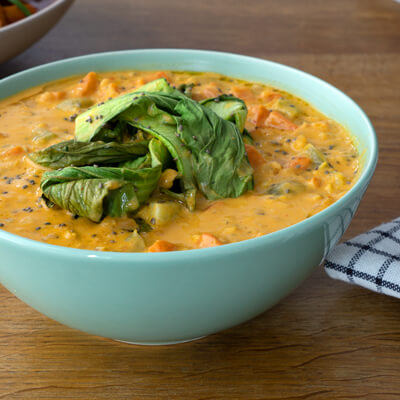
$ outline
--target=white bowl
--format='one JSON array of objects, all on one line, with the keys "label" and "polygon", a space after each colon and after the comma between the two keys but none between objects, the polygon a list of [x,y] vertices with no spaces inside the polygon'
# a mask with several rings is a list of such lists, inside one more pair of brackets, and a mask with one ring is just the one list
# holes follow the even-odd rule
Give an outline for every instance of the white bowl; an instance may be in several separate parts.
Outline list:
[{"label": "white bowl", "polygon": [[68,9],[74,0],[56,0],[31,16],[1,28],[0,29],[0,63],[4,62],[14,57],[28,48],[32,45],[48,32],[59,20]]}]

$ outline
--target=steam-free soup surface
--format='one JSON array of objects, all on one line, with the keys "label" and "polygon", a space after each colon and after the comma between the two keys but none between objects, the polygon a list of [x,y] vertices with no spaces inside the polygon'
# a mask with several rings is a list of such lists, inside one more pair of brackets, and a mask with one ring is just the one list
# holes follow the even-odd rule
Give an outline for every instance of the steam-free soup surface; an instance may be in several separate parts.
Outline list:
[{"label": "steam-free soup surface", "polygon": [[[194,73],[163,71],[123,71],[106,73],[91,73],[86,76],[75,77],[30,89],[0,103],[0,228],[15,234],[47,243],[77,248],[110,251],[154,251],[190,249],[230,243],[260,236],[290,226],[315,214],[327,207],[346,193],[355,181],[359,166],[359,158],[349,133],[339,124],[326,117],[302,100],[282,91],[261,84],[241,81],[212,73]],[[254,189],[239,197],[211,201],[198,194],[195,211],[191,212],[183,205],[177,202],[171,216],[165,221],[148,220],[149,232],[140,231],[141,245],[137,240],[138,223],[132,218],[105,218],[98,224],[57,207],[48,208],[41,198],[40,181],[45,169],[31,162],[27,154],[74,137],[74,119],[90,106],[130,91],[160,77],[165,77],[172,85],[195,84],[192,95],[196,101],[229,93],[244,100],[248,108],[246,127],[251,136],[245,140],[249,161],[254,170]],[[146,221],[148,214],[142,210],[139,214]],[[168,174],[164,174],[161,179],[168,180]]]}]

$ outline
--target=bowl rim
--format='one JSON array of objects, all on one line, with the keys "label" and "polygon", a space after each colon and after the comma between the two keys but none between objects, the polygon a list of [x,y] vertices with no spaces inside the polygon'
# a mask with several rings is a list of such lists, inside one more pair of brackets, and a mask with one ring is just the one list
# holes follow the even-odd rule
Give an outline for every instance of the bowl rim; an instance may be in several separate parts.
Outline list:
[{"label": "bowl rim", "polygon": [[[340,198],[323,210],[306,219],[282,229],[258,237],[209,248],[174,251],[170,252],[150,253],[120,252],[80,249],[45,243],[14,234],[0,229],[0,241],[4,241],[13,246],[17,245],[33,251],[41,251],[47,253],[55,253],[59,256],[67,258],[78,258],[82,259],[93,258],[100,260],[110,260],[124,262],[147,262],[157,266],[160,262],[167,263],[171,261],[184,261],[189,260],[193,257],[223,256],[227,254],[237,253],[262,246],[272,242],[284,241],[301,229],[306,230],[325,221],[329,218],[334,216],[337,209],[356,193],[363,190],[367,185],[375,170],[378,158],[378,143],[375,131],[367,115],[357,103],[343,92],[331,84],[313,75],[293,67],[265,59],[234,53],[209,50],[162,48],[124,50],[95,53],[68,58],[34,67],[9,76],[0,80],[0,87],[7,81],[23,77],[39,70],[53,67],[65,63],[71,63],[112,55],[116,57],[124,54],[167,53],[194,54],[210,58],[216,55],[227,57],[235,57],[239,62],[249,63],[262,62],[299,75],[345,98],[359,114],[365,127],[368,140],[371,144],[371,151],[370,156],[365,162],[356,183]],[[53,4],[69,0],[57,0]],[[36,87],[36,83],[28,87]],[[13,94],[22,92],[18,91]]]},{"label": "bowl rim", "polygon": [[56,8],[63,3],[67,3],[75,0],[54,0],[53,2],[41,9],[35,13],[28,16],[20,20],[0,28],[0,35],[5,32],[9,31],[25,24],[28,24],[39,18],[46,13],[51,11],[54,8]]}]

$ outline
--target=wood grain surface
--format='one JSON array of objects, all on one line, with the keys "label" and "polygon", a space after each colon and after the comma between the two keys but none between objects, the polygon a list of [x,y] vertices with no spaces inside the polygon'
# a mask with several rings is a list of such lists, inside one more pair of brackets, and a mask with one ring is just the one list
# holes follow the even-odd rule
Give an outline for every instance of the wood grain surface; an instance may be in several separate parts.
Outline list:
[{"label": "wood grain surface", "polygon": [[[400,301],[329,279],[319,267],[304,284],[277,306],[252,321],[193,343],[164,347],[144,347],[127,345],[88,335],[65,327],[37,313],[0,286],[0,399],[229,399],[298,400],[347,399],[400,400]],[[299,68],[316,75],[342,89],[364,108],[376,128],[380,146],[380,159],[375,176],[345,237],[349,238],[376,225],[400,215],[400,4],[390,0],[344,0],[328,1],[306,0],[193,1],[177,0],[119,0],[78,0],[65,17],[47,36],[25,53],[0,67],[0,77],[46,62],[93,52],[132,48],[163,47],[202,48],[236,52],[274,60]]]}]

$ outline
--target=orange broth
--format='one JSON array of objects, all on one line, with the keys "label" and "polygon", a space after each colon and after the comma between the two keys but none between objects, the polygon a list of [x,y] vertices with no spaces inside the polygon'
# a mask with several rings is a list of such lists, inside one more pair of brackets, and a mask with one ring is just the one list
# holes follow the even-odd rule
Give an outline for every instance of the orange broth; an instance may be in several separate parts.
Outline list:
[{"label": "orange broth", "polygon": [[[73,77],[33,88],[0,102],[0,228],[9,232],[35,240],[57,245],[83,249],[124,252],[143,251],[183,250],[241,241],[280,230],[312,216],[330,205],[346,193],[356,181],[359,164],[359,156],[349,133],[344,127],[320,113],[304,101],[286,92],[258,83],[247,82],[216,74],[166,71],[119,71],[121,72],[91,73],[84,77]],[[98,224],[84,218],[77,218],[67,211],[57,207],[47,208],[41,199],[40,180],[45,169],[31,162],[26,154],[74,137],[74,116],[84,111],[90,106],[130,91],[160,77],[165,77],[173,85],[194,83],[193,98],[198,100],[230,93],[244,100],[248,108],[246,127],[254,142],[246,145],[249,160],[254,169],[254,190],[238,198],[209,201],[198,194],[196,210],[192,213],[182,205],[172,220],[163,224],[153,224],[151,232],[141,233],[146,247],[138,248],[131,234],[138,226],[133,218],[105,218]],[[315,148],[324,161],[316,166],[311,153]],[[171,244],[165,247],[163,240]]]}]

